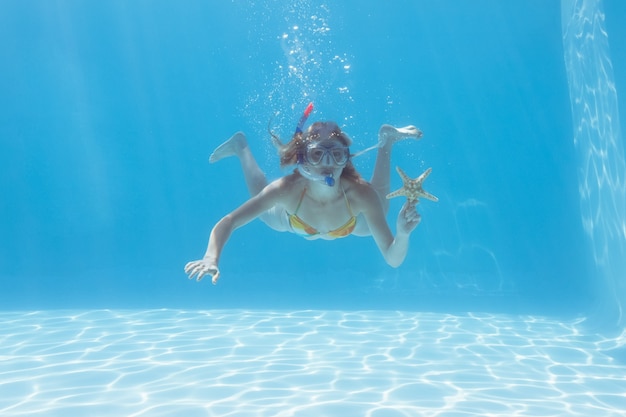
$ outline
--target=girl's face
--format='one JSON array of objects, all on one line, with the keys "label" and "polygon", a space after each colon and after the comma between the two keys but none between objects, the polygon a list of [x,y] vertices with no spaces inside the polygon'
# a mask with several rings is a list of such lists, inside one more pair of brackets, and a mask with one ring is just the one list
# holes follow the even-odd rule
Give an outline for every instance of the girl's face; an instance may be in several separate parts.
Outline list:
[{"label": "girl's face", "polygon": [[335,185],[335,180],[341,177],[342,172],[349,160],[350,154],[347,144],[350,142],[335,123],[329,122],[316,122],[310,127],[305,139],[306,143],[305,147],[298,156],[301,174],[312,181],[319,181],[331,186]]},{"label": "girl's face", "polygon": [[304,169],[315,177],[320,178],[328,185],[334,185],[335,179],[341,177],[342,172],[349,159],[349,149],[336,137],[332,137],[308,143],[304,157],[305,161],[305,165]]}]

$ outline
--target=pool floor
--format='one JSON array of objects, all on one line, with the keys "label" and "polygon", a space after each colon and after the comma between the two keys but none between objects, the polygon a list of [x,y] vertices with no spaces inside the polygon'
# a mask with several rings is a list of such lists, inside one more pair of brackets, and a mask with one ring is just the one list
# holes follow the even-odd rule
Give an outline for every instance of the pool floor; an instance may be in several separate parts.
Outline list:
[{"label": "pool floor", "polygon": [[626,365],[603,352],[623,345],[623,336],[613,339],[584,333],[582,319],[563,322],[544,317],[480,314],[449,315],[445,314],[382,311],[301,311],[229,310],[207,311],[162,310],[101,310],[73,311],[0,312],[0,414],[4,416],[223,416],[370,416],[374,417],[417,416],[623,416],[626,409]]}]

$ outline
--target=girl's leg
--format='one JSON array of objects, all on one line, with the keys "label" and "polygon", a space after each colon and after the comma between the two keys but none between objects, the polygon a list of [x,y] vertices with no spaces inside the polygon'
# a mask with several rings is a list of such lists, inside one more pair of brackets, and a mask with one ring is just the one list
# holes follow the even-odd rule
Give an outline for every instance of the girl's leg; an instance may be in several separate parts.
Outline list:
[{"label": "girl's leg", "polygon": [[[230,138],[216,148],[209,158],[209,162],[213,163],[229,156],[236,156],[240,161],[248,190],[251,196],[257,195],[268,183],[265,175],[256,161],[248,145],[245,135],[241,132],[237,132]],[[259,218],[267,225],[273,229],[279,231],[285,231],[289,230],[289,226],[286,220],[286,214],[282,208],[275,207],[262,214]]]},{"label": "girl's leg", "polygon": [[209,158],[209,162],[213,163],[229,156],[237,156],[241,164],[246,184],[251,196],[258,194],[268,183],[265,175],[257,163],[248,145],[247,140],[243,132],[237,132],[230,138],[216,148]]},{"label": "girl's leg", "polygon": [[419,139],[422,137],[422,132],[414,126],[410,125],[402,128],[396,128],[390,125],[383,125],[379,130],[378,136],[379,144],[375,165],[372,177],[370,182],[379,195],[385,214],[387,213],[389,206],[389,201],[386,197],[390,190],[391,160],[391,153],[393,145],[397,142],[408,138]]}]

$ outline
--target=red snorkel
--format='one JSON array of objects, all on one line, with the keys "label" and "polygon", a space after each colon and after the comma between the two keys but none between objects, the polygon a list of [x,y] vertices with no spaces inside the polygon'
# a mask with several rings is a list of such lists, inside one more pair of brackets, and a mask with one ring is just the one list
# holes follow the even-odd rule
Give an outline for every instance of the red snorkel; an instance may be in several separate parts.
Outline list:
[{"label": "red snorkel", "polygon": [[304,132],[303,131],[302,129],[314,107],[312,102],[310,102],[305,109],[299,121],[295,130],[295,134],[300,133]]},{"label": "red snorkel", "polygon": [[[294,135],[298,134],[298,133],[302,134],[304,125],[306,122],[314,107],[312,102],[310,102],[305,109],[296,127]],[[267,128],[268,132],[272,138],[272,141],[275,147],[280,151],[284,146],[280,139],[278,135],[277,135],[272,131],[270,126],[272,121],[273,116],[268,122],[268,126]]]}]

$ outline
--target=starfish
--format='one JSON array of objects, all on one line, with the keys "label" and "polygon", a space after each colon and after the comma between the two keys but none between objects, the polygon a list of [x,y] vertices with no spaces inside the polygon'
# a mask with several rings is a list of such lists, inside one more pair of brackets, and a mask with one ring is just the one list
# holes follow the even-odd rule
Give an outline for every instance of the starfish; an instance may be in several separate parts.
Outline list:
[{"label": "starfish", "polygon": [[396,167],[397,172],[401,176],[403,183],[403,187],[391,193],[386,196],[387,199],[393,198],[399,196],[406,196],[409,202],[418,202],[418,198],[422,197],[433,201],[437,202],[438,198],[424,190],[422,186],[423,181],[428,177],[433,168],[429,168],[416,179],[411,179],[400,167]]}]

